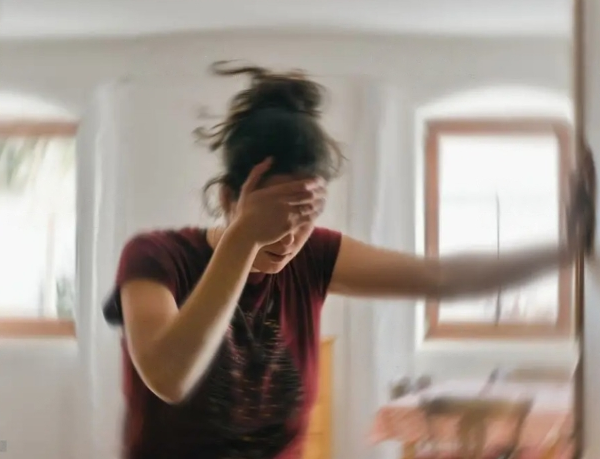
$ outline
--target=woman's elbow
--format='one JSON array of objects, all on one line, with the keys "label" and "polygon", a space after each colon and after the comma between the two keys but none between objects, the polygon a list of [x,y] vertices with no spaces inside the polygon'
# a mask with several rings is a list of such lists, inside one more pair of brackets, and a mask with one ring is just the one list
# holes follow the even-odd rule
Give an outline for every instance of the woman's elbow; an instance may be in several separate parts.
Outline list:
[{"label": "woman's elbow", "polygon": [[192,385],[187,382],[188,378],[171,368],[169,368],[155,358],[148,358],[148,356],[143,357],[139,355],[135,366],[136,370],[141,380],[152,393],[167,404],[175,405],[184,402],[192,389]]},{"label": "woman's elbow", "polygon": [[150,388],[151,391],[160,399],[164,402],[170,405],[179,405],[183,403],[187,398],[187,394],[184,392],[176,390],[155,388],[155,389]]},{"label": "woman's elbow", "polygon": [[185,402],[189,394],[190,390],[186,388],[182,382],[164,378],[153,377],[141,377],[144,383],[153,394],[164,402],[170,405],[177,405]]}]

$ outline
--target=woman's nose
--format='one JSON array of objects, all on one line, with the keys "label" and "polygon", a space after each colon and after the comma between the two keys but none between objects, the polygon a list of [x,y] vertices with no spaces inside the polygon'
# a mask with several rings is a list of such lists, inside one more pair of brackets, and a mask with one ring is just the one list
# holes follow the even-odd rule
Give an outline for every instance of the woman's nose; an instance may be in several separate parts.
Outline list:
[{"label": "woman's nose", "polygon": [[283,246],[287,247],[291,246],[294,242],[295,238],[293,233],[289,233],[280,240],[279,243]]}]

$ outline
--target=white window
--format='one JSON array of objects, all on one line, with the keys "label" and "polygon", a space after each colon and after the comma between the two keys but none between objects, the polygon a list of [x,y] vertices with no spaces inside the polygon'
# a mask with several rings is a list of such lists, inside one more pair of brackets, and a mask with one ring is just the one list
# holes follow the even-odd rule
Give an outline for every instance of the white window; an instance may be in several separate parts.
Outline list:
[{"label": "white window", "polygon": [[0,122],[0,255],[0,335],[61,335],[74,333],[73,316],[75,293],[76,203],[75,124],[59,122]]},{"label": "white window", "polygon": [[[561,206],[565,196],[571,149],[569,124],[562,120],[546,119],[501,120],[477,119],[473,120],[438,120],[427,123],[427,141],[425,159],[426,204],[425,245],[427,253],[432,256],[446,255],[467,250],[478,250],[502,253],[522,245],[558,242],[563,226]],[[478,338],[567,336],[571,331],[572,270],[566,270],[547,276],[534,283],[520,287],[500,290],[486,297],[450,302],[430,302],[427,306],[427,338]]]}]

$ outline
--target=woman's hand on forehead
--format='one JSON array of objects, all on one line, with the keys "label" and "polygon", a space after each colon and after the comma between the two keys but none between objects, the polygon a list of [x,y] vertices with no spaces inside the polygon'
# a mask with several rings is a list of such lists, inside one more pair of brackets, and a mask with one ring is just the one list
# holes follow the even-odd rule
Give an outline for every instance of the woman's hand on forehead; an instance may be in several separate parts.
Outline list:
[{"label": "woman's hand on forehead", "polygon": [[288,179],[283,182],[268,184],[263,188],[258,187],[264,174],[268,171],[269,163],[265,162],[255,167],[243,187],[237,206],[235,220],[253,234],[253,238],[261,246],[271,244],[300,226],[312,223],[322,212],[324,208],[326,195],[325,181],[321,178]]},{"label": "woman's hand on forehead", "polygon": [[300,183],[304,183],[308,187],[315,185],[325,186],[326,182],[322,177],[311,175],[277,174],[274,174],[263,179],[259,185],[258,188],[262,189],[282,185]]}]

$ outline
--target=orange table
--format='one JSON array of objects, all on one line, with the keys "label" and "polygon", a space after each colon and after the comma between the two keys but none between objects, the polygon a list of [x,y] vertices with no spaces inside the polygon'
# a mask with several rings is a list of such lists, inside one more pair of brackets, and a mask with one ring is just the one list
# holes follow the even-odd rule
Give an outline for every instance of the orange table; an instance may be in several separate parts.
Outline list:
[{"label": "orange table", "polygon": [[[556,453],[551,452],[561,440],[570,439],[573,427],[573,389],[571,385],[558,383],[515,383],[497,382],[490,386],[483,381],[463,381],[457,380],[435,385],[421,392],[413,393],[391,402],[380,409],[377,413],[370,437],[373,444],[388,440],[400,441],[405,447],[405,458],[409,458],[416,445],[428,439],[429,431],[425,416],[419,408],[420,400],[446,396],[457,397],[488,397],[496,399],[516,400],[529,399],[533,400],[532,409],[523,426],[520,438],[521,442],[520,447],[532,451],[540,451],[539,457],[557,458]],[[486,439],[491,448],[496,445],[499,439],[505,437],[502,424],[491,423],[488,427]],[[446,432],[455,432],[455,424],[443,427]]]}]

